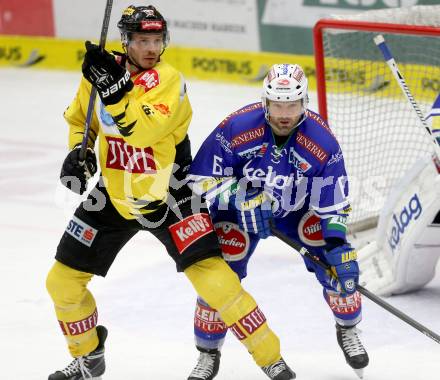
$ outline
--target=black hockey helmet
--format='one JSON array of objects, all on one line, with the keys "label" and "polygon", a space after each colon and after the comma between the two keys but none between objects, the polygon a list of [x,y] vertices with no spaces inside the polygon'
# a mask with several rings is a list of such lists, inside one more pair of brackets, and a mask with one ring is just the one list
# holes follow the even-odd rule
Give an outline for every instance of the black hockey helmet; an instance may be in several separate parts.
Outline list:
[{"label": "black hockey helmet", "polygon": [[165,48],[169,42],[169,34],[166,21],[154,6],[150,5],[146,6],[139,6],[129,5],[123,12],[122,16],[117,25],[120,31],[123,44],[126,45],[129,43],[131,36],[130,34],[134,32],[143,33],[162,33],[163,41],[163,47]]}]

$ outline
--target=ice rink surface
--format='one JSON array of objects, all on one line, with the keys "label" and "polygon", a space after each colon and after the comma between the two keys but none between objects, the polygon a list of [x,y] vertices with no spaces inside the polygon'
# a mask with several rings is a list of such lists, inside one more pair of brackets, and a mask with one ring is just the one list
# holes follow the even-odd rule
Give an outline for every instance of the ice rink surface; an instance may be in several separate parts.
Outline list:
[{"label": "ice rink surface", "polygon": [[[57,244],[73,211],[80,199],[63,188],[58,181],[60,168],[67,151],[67,127],[61,115],[75,94],[80,73],[34,71],[27,69],[1,69],[0,74],[1,128],[0,147],[0,227],[1,239],[0,292],[1,296],[0,327],[0,380],[43,380],[54,370],[63,368],[71,361],[53,310],[53,306],[45,289],[45,276],[52,264]],[[196,295],[183,274],[176,274],[173,263],[162,246],[149,233],[139,233],[120,253],[106,279],[93,278],[90,288],[97,299],[100,322],[109,328],[109,336],[106,346],[107,371],[104,380],[186,379],[198,356],[193,344],[192,323]],[[314,276],[305,271],[300,256],[275,238],[270,238],[259,245],[249,266],[249,275],[244,284],[257,300],[272,327],[280,337],[283,356],[296,373],[299,380],[356,380],[356,375],[346,364],[336,341],[334,323]],[[359,326],[363,332],[362,339],[370,355],[370,363],[365,372],[364,380],[440,380],[440,345],[364,298],[364,320]],[[188,90],[195,113],[190,133],[194,153],[202,140],[227,114],[248,103],[260,100],[260,88],[193,81],[189,81]],[[388,301],[434,331],[440,332],[440,274],[426,288],[411,295],[392,297]],[[239,342],[231,334],[225,343],[218,380],[264,380],[265,376]],[[316,97],[312,94],[311,108],[316,110]]]}]

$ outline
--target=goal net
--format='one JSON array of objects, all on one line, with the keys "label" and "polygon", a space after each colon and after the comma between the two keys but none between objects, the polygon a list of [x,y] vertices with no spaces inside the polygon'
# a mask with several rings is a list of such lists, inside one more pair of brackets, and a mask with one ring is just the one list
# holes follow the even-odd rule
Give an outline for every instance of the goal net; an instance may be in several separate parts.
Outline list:
[{"label": "goal net", "polygon": [[381,209],[392,187],[417,160],[433,154],[434,150],[432,141],[405,97],[373,40],[379,34],[383,35],[415,99],[425,116],[440,91],[440,6],[417,6],[365,12],[352,16],[337,16],[319,21],[314,28],[315,53],[319,108],[321,115],[327,119],[342,148],[349,178],[352,211],[348,224],[352,232],[374,227]]}]

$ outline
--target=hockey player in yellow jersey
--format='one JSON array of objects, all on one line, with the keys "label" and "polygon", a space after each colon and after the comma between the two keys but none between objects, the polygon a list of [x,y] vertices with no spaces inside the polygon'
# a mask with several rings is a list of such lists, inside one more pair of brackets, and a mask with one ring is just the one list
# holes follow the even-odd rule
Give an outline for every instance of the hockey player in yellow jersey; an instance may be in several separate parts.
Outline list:
[{"label": "hockey player in yellow jersey", "polygon": [[[105,370],[104,347],[108,329],[98,324],[98,314],[95,299],[86,286],[94,275],[105,276],[119,251],[139,231],[148,231],[161,241],[176,264],[177,271],[185,273],[199,295],[218,311],[223,319],[252,355],[257,364],[275,380],[293,379],[295,374],[284,375],[277,369],[281,363],[286,365],[281,357],[279,340],[269,327],[264,316],[252,296],[243,289],[237,276],[222,259],[217,237],[215,233],[206,207],[183,181],[192,159],[187,132],[192,114],[184,80],[180,73],[160,58],[170,40],[166,21],[154,6],[130,6],[124,10],[119,25],[124,53],[112,54],[87,41],[86,53],[82,67],[83,75],[77,94],[64,114],[69,127],[69,152],[63,164],[60,177],[63,184],[73,191],[82,194],[87,188],[88,179],[97,171],[95,151],[97,148],[101,172],[100,180],[84,202],[77,208],[58,245],[54,264],[47,277],[46,286],[54,303],[56,315],[74,361],[66,367],[49,375],[49,380],[74,380],[99,379]],[[80,161],[79,155],[92,85],[96,88],[99,96],[94,112],[85,161]],[[99,149],[94,145],[99,136]]]}]

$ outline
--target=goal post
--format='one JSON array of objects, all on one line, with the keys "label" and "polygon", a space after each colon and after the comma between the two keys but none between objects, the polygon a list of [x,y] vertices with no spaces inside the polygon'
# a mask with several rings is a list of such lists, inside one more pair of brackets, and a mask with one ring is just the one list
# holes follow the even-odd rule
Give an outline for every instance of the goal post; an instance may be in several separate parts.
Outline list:
[{"label": "goal post", "polygon": [[380,211],[384,205],[386,198],[397,181],[419,160],[433,154],[435,148],[430,137],[406,99],[374,42],[374,37],[380,34],[384,36],[391,49],[411,91],[423,114],[427,115],[440,90],[440,6],[422,6],[396,9],[369,11],[353,16],[338,16],[332,19],[321,19],[314,28],[315,59],[319,112],[329,123],[342,147],[350,182],[350,196],[352,208],[349,224],[351,232],[374,227]]}]

